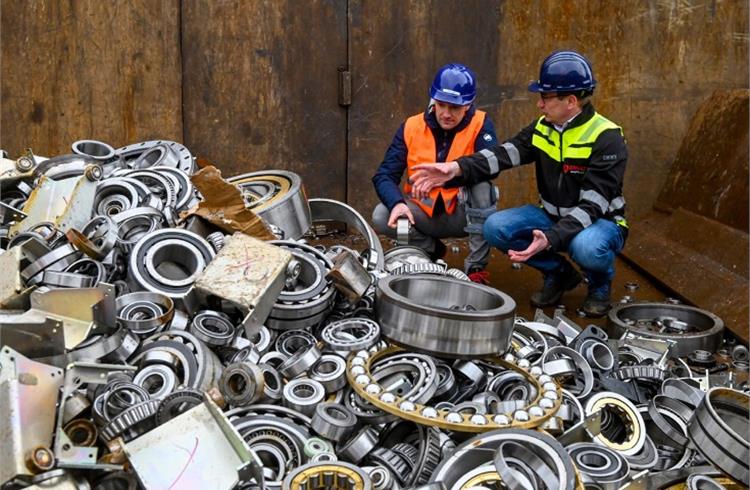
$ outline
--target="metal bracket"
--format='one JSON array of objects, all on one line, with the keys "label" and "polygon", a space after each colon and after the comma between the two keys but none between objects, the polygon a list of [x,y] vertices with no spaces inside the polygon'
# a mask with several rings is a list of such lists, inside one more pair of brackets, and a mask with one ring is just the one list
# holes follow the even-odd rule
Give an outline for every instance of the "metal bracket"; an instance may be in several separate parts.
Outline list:
[{"label": "metal bracket", "polygon": [[65,375],[61,397],[58,402],[58,409],[55,435],[54,452],[57,459],[57,466],[63,468],[96,469],[104,469],[108,470],[121,469],[122,465],[101,464],[97,463],[98,447],[80,447],[74,445],[62,428],[65,402],[82,384],[106,384],[108,373],[127,371],[134,372],[138,369],[134,366],[78,362],[68,365]]}]

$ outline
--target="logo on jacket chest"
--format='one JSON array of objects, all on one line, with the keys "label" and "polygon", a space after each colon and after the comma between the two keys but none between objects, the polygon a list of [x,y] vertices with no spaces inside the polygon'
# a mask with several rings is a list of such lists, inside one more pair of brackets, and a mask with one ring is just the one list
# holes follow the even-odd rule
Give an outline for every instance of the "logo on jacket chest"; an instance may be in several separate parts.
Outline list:
[{"label": "logo on jacket chest", "polygon": [[562,170],[563,168],[563,173],[576,175],[580,175],[584,174],[588,167],[587,166],[571,164],[572,163],[563,163]]}]

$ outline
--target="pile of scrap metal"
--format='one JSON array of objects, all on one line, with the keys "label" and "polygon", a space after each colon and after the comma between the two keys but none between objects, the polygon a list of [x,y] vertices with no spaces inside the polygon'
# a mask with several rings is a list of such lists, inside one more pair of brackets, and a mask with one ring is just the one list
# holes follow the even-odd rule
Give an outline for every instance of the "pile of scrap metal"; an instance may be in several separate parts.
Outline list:
[{"label": "pile of scrap metal", "polygon": [[[0,268],[0,482],[2,488],[109,489],[231,489],[510,489],[660,488],[683,483],[689,488],[729,488],[750,483],[750,393],[733,374],[747,367],[747,349],[737,344],[722,354],[736,365],[717,365],[715,352],[724,349],[722,321],[709,312],[677,304],[623,303],[610,312],[610,335],[592,325],[582,328],[559,312],[550,318],[539,311],[533,321],[517,317],[514,299],[495,289],[468,281],[461,272],[432,261],[419,249],[405,245],[384,252],[376,235],[358,212],[339,201],[306,198],[299,176],[285,171],[254,172],[224,181],[196,168],[190,151],[175,142],[149,141],[116,150],[98,141],[75,142],[74,154],[47,159],[30,155],[0,162]],[[363,251],[342,245],[310,246],[311,238],[332,229],[353,231],[365,238]]]}]

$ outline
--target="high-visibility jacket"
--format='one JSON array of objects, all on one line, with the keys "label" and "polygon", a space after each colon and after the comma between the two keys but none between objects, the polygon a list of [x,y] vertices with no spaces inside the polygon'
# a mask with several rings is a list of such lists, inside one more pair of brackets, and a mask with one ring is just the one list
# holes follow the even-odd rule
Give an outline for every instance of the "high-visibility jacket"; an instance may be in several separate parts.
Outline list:
[{"label": "high-visibility jacket", "polygon": [[625,216],[625,200],[622,193],[624,176],[628,155],[627,146],[620,127],[596,112],[589,102],[575,118],[560,131],[541,117],[504,143],[458,160],[465,185],[493,178],[502,170],[534,162],[536,166],[536,179],[542,207],[556,223],[545,234],[553,250],[563,250],[576,234],[600,218],[608,219],[620,225],[625,235],[627,227]]},{"label": "high-visibility jacket", "polygon": [[[413,167],[418,164],[435,162],[436,157],[436,148],[435,139],[422,114],[417,114],[407,119],[404,126],[404,138],[407,148],[407,175],[410,179],[414,172]],[[468,125],[454,136],[446,161],[453,161],[462,156],[474,153],[475,141],[484,124],[486,113],[482,111],[477,110]],[[432,217],[438,198],[442,198],[447,213],[452,214],[455,210],[458,199],[459,188],[440,188],[433,189],[427,197],[420,200],[411,198],[428,216]],[[404,189],[405,194],[409,195],[412,187],[407,180]]]}]

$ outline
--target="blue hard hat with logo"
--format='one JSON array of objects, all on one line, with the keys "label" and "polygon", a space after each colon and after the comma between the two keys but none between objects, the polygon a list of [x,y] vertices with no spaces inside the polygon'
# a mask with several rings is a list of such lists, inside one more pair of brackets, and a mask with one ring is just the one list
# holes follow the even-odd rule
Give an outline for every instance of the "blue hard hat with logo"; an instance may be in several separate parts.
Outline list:
[{"label": "blue hard hat with logo", "polygon": [[462,64],[456,63],[449,63],[439,69],[435,76],[434,80],[430,89],[430,97],[435,100],[443,102],[462,106],[471,104],[474,100],[476,96],[476,78],[473,72],[469,68]]},{"label": "blue hard hat with logo", "polygon": [[596,85],[591,66],[588,60],[580,54],[574,51],[556,51],[549,55],[541,65],[539,79],[530,83],[527,89],[532,92],[566,92],[593,91]]}]

